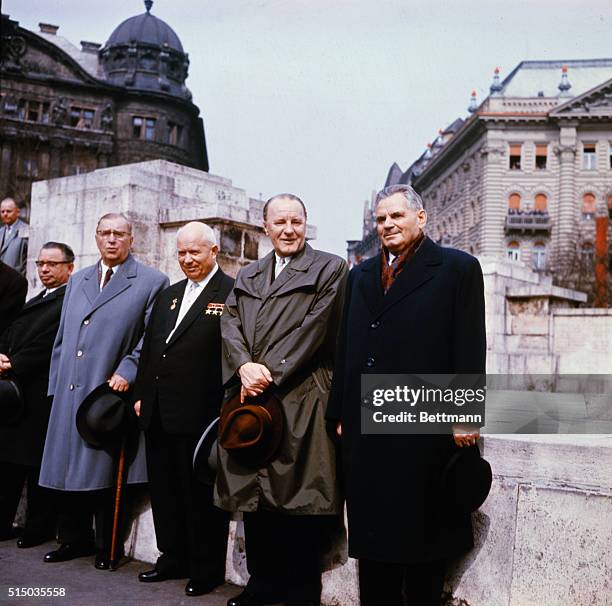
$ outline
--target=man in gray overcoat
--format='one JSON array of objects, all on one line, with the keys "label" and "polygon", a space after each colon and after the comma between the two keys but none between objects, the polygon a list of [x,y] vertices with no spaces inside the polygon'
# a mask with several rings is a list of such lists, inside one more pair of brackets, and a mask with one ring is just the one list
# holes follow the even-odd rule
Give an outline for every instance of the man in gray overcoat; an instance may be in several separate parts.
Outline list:
[{"label": "man in gray overcoat", "polygon": [[302,201],[292,194],[282,194],[269,199],[264,208],[264,227],[275,251],[240,271],[221,318],[224,382],[239,378],[242,398],[273,392],[281,401],[285,427],[275,459],[258,469],[245,466],[223,449],[219,448],[219,467],[215,490],[215,503],[223,509],[243,512],[249,582],[244,592],[228,601],[228,606],[253,606],[281,601],[290,606],[319,604],[321,588],[321,558],[326,540],[337,523],[342,504],[337,482],[335,442],[327,435],[324,416],[331,382],[331,372],[347,269],[345,261],[334,255],[312,249],[305,241],[306,210]]},{"label": "man in gray overcoat", "polygon": [[[107,381],[112,389],[119,392],[127,391],[135,380],[144,330],[156,296],[169,282],[165,275],[136,261],[129,253],[133,242],[132,226],[124,215],[106,214],[99,220],[96,230],[96,242],[102,258],[97,263],[76,273],[69,281],[63,303],[60,325],[52,353],[48,394],[54,396],[41,468],[39,485],[60,491],[58,501],[58,535],[60,547],[45,556],[45,562],[60,562],[96,552],[95,567],[101,569],[108,569],[112,518],[112,493],[114,461],[108,452],[90,447],[79,435],[75,423],[77,408],[92,390]],[[141,483],[147,481],[142,435],[138,450],[129,468],[127,483]],[[92,541],[92,519],[95,515],[95,545]]]},{"label": "man in gray overcoat", "polygon": [[19,218],[20,214],[20,207],[16,204],[15,200],[9,197],[0,202],[0,216],[3,224],[0,228],[0,260],[12,267],[21,274],[25,276],[26,272],[27,250],[28,238],[23,236],[29,226]]}]

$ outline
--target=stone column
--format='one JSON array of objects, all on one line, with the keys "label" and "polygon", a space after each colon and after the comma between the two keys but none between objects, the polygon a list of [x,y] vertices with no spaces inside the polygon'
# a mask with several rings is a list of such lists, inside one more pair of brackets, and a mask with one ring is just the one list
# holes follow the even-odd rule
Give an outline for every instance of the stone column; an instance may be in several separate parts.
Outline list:
[{"label": "stone column", "polygon": [[555,210],[552,215],[553,222],[552,229],[553,255],[551,261],[551,268],[559,279],[568,278],[576,259],[577,252],[576,189],[576,125],[570,123],[561,126],[559,144],[555,149],[558,159],[558,173],[559,177],[558,198]]},{"label": "stone column", "polygon": [[506,159],[505,146],[501,136],[501,131],[495,130],[488,130],[486,142],[481,151],[483,158],[483,177],[480,216],[481,244],[480,255],[498,257],[504,257],[504,225],[506,213],[506,203],[503,197],[503,176],[504,170],[503,163]]}]

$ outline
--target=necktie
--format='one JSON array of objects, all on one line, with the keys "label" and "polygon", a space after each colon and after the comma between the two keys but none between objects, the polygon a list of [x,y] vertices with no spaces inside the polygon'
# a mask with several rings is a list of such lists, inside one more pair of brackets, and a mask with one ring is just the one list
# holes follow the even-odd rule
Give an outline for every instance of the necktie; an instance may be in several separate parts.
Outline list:
[{"label": "necktie", "polygon": [[108,268],[105,274],[104,279],[102,285],[102,290],[107,285],[111,278],[113,274],[113,270],[112,268]]},{"label": "necktie", "polygon": [[273,279],[276,279],[287,265],[287,259],[284,257],[280,257],[276,259],[274,275]]}]

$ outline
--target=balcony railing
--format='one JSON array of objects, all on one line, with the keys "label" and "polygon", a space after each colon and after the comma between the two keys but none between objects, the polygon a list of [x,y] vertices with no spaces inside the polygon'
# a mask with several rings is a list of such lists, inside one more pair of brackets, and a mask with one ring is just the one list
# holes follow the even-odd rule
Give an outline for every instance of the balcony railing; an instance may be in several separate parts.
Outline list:
[{"label": "balcony railing", "polygon": [[505,232],[530,232],[534,233],[539,232],[543,232],[550,233],[551,229],[551,221],[548,213],[537,213],[529,212],[518,214],[507,214],[505,222]]}]

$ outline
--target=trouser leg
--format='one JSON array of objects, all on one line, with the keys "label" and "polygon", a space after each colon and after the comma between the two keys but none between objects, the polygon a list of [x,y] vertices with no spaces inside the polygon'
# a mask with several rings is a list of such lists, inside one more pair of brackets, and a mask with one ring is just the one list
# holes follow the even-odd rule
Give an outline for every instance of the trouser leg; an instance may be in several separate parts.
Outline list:
[{"label": "trouser leg", "polygon": [[186,538],[187,532],[184,515],[180,506],[180,485],[178,481],[173,452],[173,438],[164,433],[161,427],[158,414],[154,414],[150,427],[146,434],[146,453],[150,495],[157,545],[161,554],[156,565],[157,569],[169,575],[184,576],[187,572],[187,555]]},{"label": "trouser leg", "polygon": [[199,436],[176,436],[174,440],[176,469],[182,500],[182,510],[186,527],[187,558],[190,578],[198,580],[217,580],[222,583],[225,577],[225,566],[229,526],[229,514],[213,506],[213,487],[202,484],[195,477],[193,471],[193,455]]},{"label": "trouser leg", "polygon": [[93,542],[94,535],[92,526],[95,500],[93,500],[90,492],[53,491],[58,495],[56,501],[58,505],[58,539],[61,544],[68,544],[85,545]]},{"label": "trouser leg", "polygon": [[432,561],[434,562],[417,563],[406,566],[405,575],[405,582],[406,602],[408,606],[440,606],[446,570],[446,561]]},{"label": "trouser leg", "polygon": [[405,567],[403,565],[385,562],[380,562],[364,559],[359,559],[359,578],[360,600],[361,606],[379,606],[383,604],[387,606],[404,606],[402,589],[403,587]]},{"label": "trouser leg", "polygon": [[55,536],[56,532],[56,504],[54,491],[40,486],[39,487],[38,480],[40,472],[40,467],[26,467],[27,497],[27,514],[25,527],[22,535],[25,539],[29,537],[36,538],[51,538]]},{"label": "trouser leg", "polygon": [[7,462],[0,462],[0,477],[2,480],[0,483],[0,540],[5,539],[12,538],[12,527],[21,496],[26,476],[26,469],[24,466]]},{"label": "trouser leg", "polygon": [[259,511],[244,514],[247,567],[251,576],[248,587],[254,593],[276,597],[291,601],[317,602],[320,598],[321,588],[321,560],[324,546],[333,521],[333,516],[301,516],[287,515],[274,512]]}]

